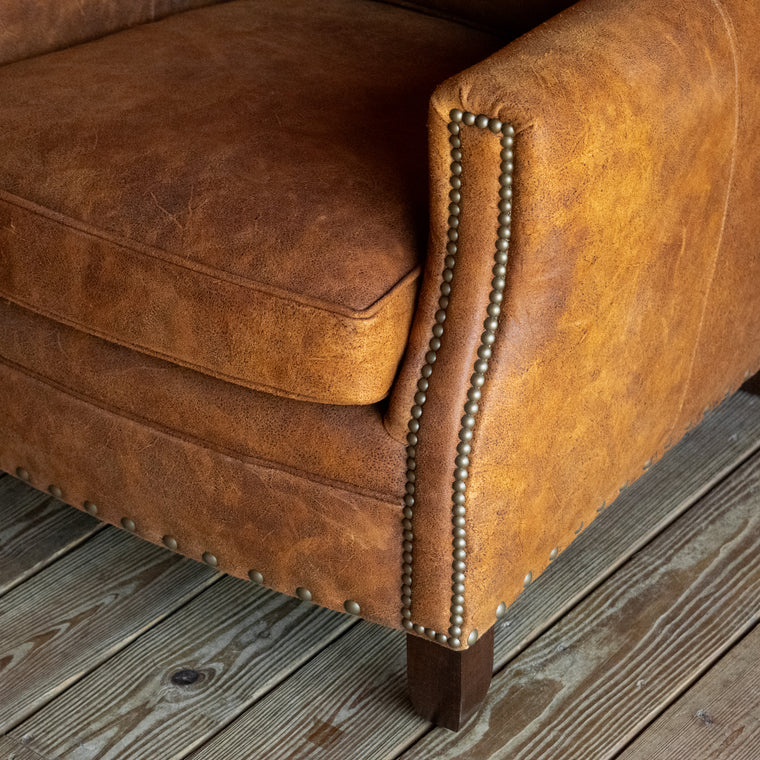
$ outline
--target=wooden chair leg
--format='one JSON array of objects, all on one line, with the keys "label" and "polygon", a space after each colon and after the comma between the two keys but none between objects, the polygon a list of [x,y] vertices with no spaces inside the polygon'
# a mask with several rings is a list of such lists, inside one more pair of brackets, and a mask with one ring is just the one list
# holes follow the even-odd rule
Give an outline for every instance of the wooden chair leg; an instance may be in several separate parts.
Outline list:
[{"label": "wooden chair leg", "polygon": [[471,647],[461,652],[407,633],[407,673],[410,696],[416,711],[423,717],[442,727],[457,731],[477,712],[489,688],[493,667],[494,631],[492,627]]},{"label": "wooden chair leg", "polygon": [[741,389],[752,394],[760,396],[760,372],[751,377],[743,384]]}]

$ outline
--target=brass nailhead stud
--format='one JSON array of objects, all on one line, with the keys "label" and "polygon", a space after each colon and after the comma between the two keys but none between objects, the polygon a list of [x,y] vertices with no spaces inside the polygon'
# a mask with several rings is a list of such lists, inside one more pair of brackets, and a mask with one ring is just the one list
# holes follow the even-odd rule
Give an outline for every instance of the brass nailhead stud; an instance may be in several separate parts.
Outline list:
[{"label": "brass nailhead stud", "polygon": [[178,546],[176,539],[166,534],[162,539],[163,544],[172,551],[176,551]]},{"label": "brass nailhead stud", "polygon": [[351,600],[347,600],[344,604],[344,608],[349,614],[357,616],[360,614],[361,610],[360,605],[356,602]]},{"label": "brass nailhead stud", "polygon": [[311,592],[307,589],[303,587],[299,587],[296,589],[296,593],[299,598],[304,601],[312,601],[312,596]]},{"label": "brass nailhead stud", "polygon": [[202,556],[203,561],[207,564],[212,567],[217,567],[218,563],[217,557],[209,552],[204,552]]},{"label": "brass nailhead stud", "polygon": [[479,634],[477,629],[473,629],[469,635],[467,641],[468,645],[472,646],[478,641]]},{"label": "brass nailhead stud", "polygon": [[533,578],[532,571],[529,571],[526,575],[524,579],[524,587],[527,587],[532,582]]},{"label": "brass nailhead stud", "polygon": [[255,583],[263,584],[264,580],[263,575],[259,572],[252,570],[250,570],[248,574],[249,579]]},{"label": "brass nailhead stud", "polygon": [[28,471],[22,467],[18,467],[16,470],[16,476],[20,479],[28,482],[30,479],[30,475]]},{"label": "brass nailhead stud", "polygon": [[98,514],[98,507],[93,503],[89,501],[85,501],[83,506],[86,511],[90,514],[94,516]]},{"label": "brass nailhead stud", "polygon": [[136,528],[134,521],[129,518],[125,517],[121,519],[121,524],[125,530],[132,532],[135,532]]},{"label": "brass nailhead stud", "polygon": [[551,551],[550,556],[550,561],[552,561],[556,559],[559,553],[559,547],[556,547]]},{"label": "brass nailhead stud", "polygon": [[507,610],[507,606],[505,602],[502,602],[497,606],[496,611],[496,615],[497,619],[503,617]]},{"label": "brass nailhead stud", "polygon": [[63,498],[63,493],[61,488],[55,485],[50,485],[48,490],[53,497],[59,500]]},{"label": "brass nailhead stud", "polygon": [[[457,649],[461,645],[465,574],[467,564],[466,483],[469,473],[469,458],[481,393],[491,356],[503,300],[511,227],[514,128],[498,119],[455,108],[450,111],[448,127],[451,150],[448,232],[443,270],[441,274],[439,307],[435,314],[424,364],[421,368],[408,426],[407,443],[407,479],[404,500],[404,537],[402,560],[402,626]],[[450,607],[448,638],[411,621],[411,594],[414,541],[413,524],[416,489],[416,453],[420,423],[427,397],[428,382],[438,357],[445,325],[458,251],[462,175],[461,125],[487,129],[500,137],[501,151],[498,229],[494,247],[491,289],[484,328],[463,410],[452,489],[452,579],[456,587]]]}]

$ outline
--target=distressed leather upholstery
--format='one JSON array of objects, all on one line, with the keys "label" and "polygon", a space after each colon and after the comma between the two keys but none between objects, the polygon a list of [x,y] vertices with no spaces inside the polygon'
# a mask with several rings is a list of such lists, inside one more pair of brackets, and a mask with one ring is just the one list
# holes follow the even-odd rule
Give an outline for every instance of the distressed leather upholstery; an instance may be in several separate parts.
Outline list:
[{"label": "distressed leather upholstery", "polygon": [[[502,157],[499,130],[451,121],[451,111],[487,115],[515,128],[511,241],[500,311],[474,418],[466,484],[466,545],[461,644],[494,624],[498,606],[510,603],[586,525],[709,409],[760,367],[760,228],[756,200],[760,174],[759,9],[741,0],[584,0],[510,44],[451,21],[369,0],[259,2],[232,0],[0,68],[0,391],[6,401],[0,428],[0,469],[21,475],[118,525],[127,517],[140,535],[199,559],[212,553],[220,569],[341,609],[350,600],[372,621],[452,637],[452,489],[462,422],[492,290]],[[450,219],[451,131],[461,139],[461,200],[455,227]],[[414,447],[413,468],[407,472],[407,434],[414,404],[422,406]],[[411,592],[402,618],[402,567],[413,554]],[[494,4],[493,26],[508,35],[507,4]],[[432,359],[430,341],[436,319],[444,328]],[[424,364],[433,366],[422,402],[419,381]],[[436,9],[454,15],[466,5],[441,1]],[[452,242],[457,250],[454,270],[445,263]],[[445,266],[454,273],[441,302]]]},{"label": "distressed leather upholstery", "polygon": [[0,294],[19,304],[107,339],[235,383],[281,395],[330,403],[372,403],[388,394],[406,343],[424,245],[426,186],[424,116],[429,95],[440,80],[499,46],[494,38],[445,21],[380,4],[336,0],[305,9],[303,0],[268,3],[243,0],[180,14],[87,44],[0,68],[0,242],[4,272]]},{"label": "distressed leather upholstery", "polygon": [[[735,390],[760,364],[760,219],[756,212],[760,156],[760,54],[751,39],[760,31],[760,9],[740,0],[581,2],[478,65],[442,84],[431,101],[431,243],[422,291],[407,356],[389,410],[389,427],[400,440],[404,434],[438,301],[449,217],[449,112],[456,107],[510,121],[516,131],[512,238],[502,312],[474,431],[467,491],[468,553],[464,630],[489,628],[501,601],[511,602],[593,518],[723,398]],[[441,347],[420,424],[416,475],[414,621],[437,630],[448,625],[451,521],[440,505],[451,501],[451,464],[489,297],[499,202],[500,141],[488,130],[462,126],[462,193],[457,262]]]},{"label": "distressed leather upholstery", "polygon": [[98,38],[110,33],[190,9],[213,4],[224,0],[4,0],[0,5],[0,64],[6,63],[64,48],[79,43]]}]

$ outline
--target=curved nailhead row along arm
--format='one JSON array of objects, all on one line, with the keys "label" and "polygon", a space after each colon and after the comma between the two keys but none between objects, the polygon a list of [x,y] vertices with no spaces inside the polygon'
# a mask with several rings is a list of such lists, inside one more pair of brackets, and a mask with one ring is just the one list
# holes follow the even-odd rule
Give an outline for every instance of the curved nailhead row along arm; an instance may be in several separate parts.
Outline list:
[{"label": "curved nailhead row along arm", "polygon": [[[449,128],[451,149],[450,201],[447,252],[441,277],[439,306],[417,388],[408,428],[407,443],[407,478],[403,526],[404,532],[402,578],[402,623],[405,628],[454,648],[462,647],[462,626],[464,618],[467,543],[466,524],[466,483],[469,472],[471,445],[478,407],[498,324],[505,283],[511,225],[514,128],[494,118],[455,109],[450,112]],[[452,483],[452,592],[448,633],[441,633],[412,622],[413,527],[416,481],[416,461],[417,435],[429,384],[441,342],[458,251],[457,245],[461,195],[462,156],[460,135],[461,125],[474,126],[501,136],[501,152],[498,230],[495,245],[493,276],[483,331],[463,412]],[[472,630],[466,640],[470,646],[478,640],[478,630]]]}]

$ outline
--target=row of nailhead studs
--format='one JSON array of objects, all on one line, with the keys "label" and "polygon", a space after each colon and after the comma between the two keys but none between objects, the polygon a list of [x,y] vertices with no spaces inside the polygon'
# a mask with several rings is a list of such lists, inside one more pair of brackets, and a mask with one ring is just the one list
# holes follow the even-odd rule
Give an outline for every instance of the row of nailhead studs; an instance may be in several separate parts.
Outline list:
[{"label": "row of nailhead studs", "polygon": [[[359,615],[361,611],[360,605],[352,600],[347,600],[344,604],[344,608],[349,614]],[[210,552],[204,552],[201,559],[208,565],[215,568],[218,566],[218,558]],[[163,544],[172,551],[177,551],[178,543],[176,539],[166,534],[162,539]],[[312,595],[310,591],[303,587],[297,587],[296,594],[302,601],[312,601]],[[132,533],[136,532],[136,526],[134,521],[127,517],[123,517],[120,522],[123,528]],[[263,574],[251,569],[248,574],[250,580],[258,584],[264,584]],[[17,467],[16,472],[18,479],[28,482],[32,479],[29,473],[24,467]],[[48,489],[52,496],[59,500],[63,499],[63,491],[58,485],[50,485]],[[86,511],[96,517],[98,513],[98,506],[90,501],[85,501],[83,506]]]},{"label": "row of nailhead studs", "polygon": [[[450,112],[449,130],[451,147],[450,202],[449,209],[447,253],[441,278],[440,296],[432,333],[411,411],[407,437],[407,477],[403,526],[402,605],[402,626],[453,648],[461,647],[465,584],[466,550],[465,495],[472,435],[482,387],[495,334],[505,284],[507,253],[510,238],[514,129],[499,120],[457,109]],[[413,566],[413,521],[415,500],[417,435],[431,375],[444,331],[444,326],[456,261],[461,194],[462,157],[460,131],[461,124],[489,130],[495,134],[501,134],[501,157],[499,221],[492,285],[483,332],[462,421],[453,480],[452,511],[453,532],[452,591],[448,634],[412,622],[411,593]],[[477,641],[478,631],[473,629],[467,640],[470,646]]]}]

